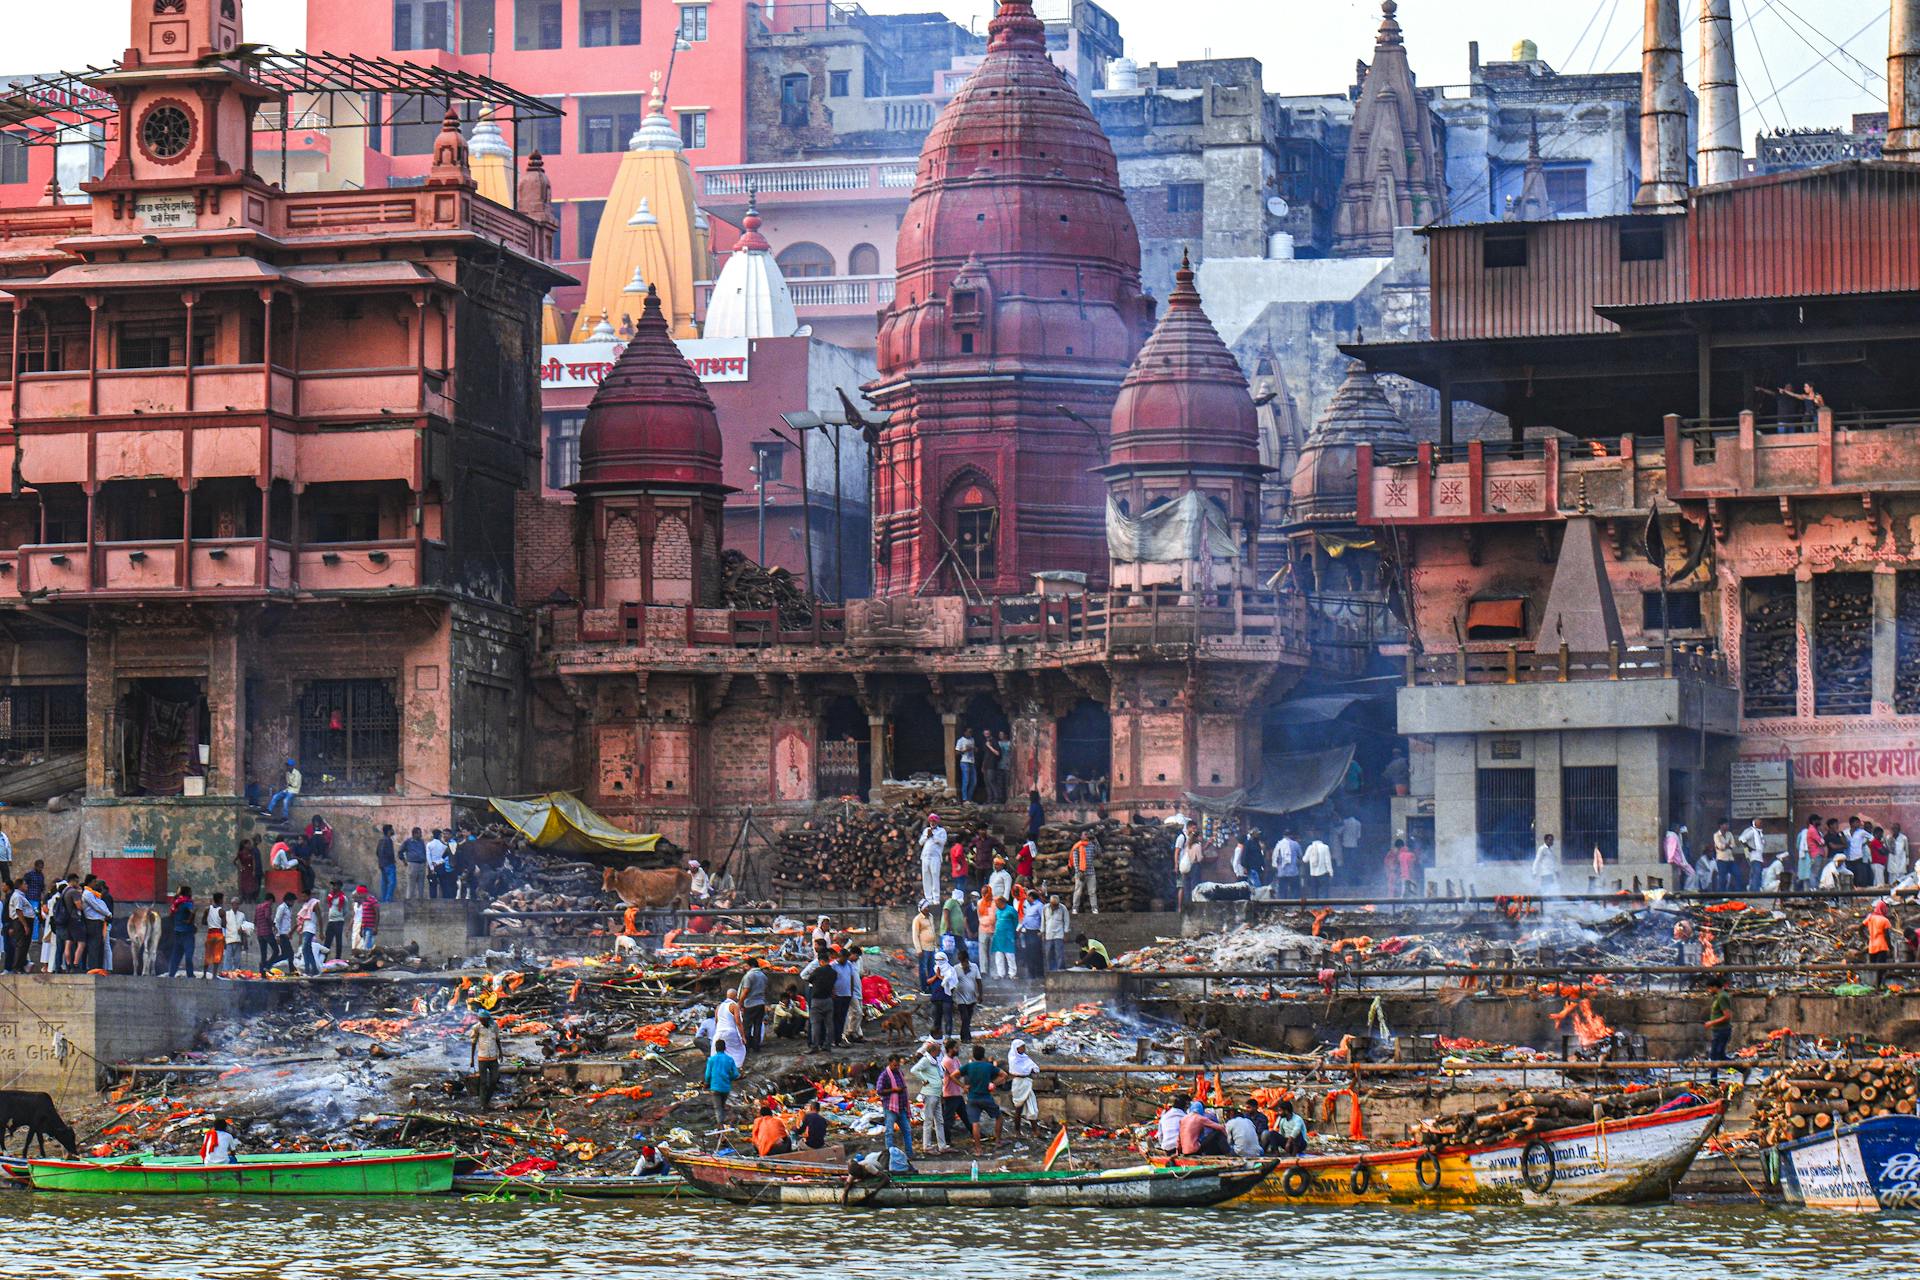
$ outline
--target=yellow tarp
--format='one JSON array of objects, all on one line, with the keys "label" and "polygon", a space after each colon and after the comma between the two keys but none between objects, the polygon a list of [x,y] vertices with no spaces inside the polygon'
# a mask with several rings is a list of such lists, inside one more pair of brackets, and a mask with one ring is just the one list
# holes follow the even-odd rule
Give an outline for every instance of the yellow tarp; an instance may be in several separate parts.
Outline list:
[{"label": "yellow tarp", "polygon": [[662,837],[656,834],[637,834],[615,826],[569,793],[550,793],[540,800],[524,801],[492,798],[489,805],[535,847],[575,853],[612,852],[635,854],[652,852]]}]

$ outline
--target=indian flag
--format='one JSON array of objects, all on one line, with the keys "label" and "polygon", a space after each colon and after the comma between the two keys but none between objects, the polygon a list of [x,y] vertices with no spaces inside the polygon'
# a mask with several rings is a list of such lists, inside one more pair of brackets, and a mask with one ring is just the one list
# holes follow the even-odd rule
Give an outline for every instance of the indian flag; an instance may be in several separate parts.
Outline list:
[{"label": "indian flag", "polygon": [[1066,1154],[1069,1148],[1069,1141],[1067,1128],[1063,1125],[1059,1132],[1049,1145],[1046,1151],[1043,1164],[1043,1171],[1050,1171],[1061,1157]]}]

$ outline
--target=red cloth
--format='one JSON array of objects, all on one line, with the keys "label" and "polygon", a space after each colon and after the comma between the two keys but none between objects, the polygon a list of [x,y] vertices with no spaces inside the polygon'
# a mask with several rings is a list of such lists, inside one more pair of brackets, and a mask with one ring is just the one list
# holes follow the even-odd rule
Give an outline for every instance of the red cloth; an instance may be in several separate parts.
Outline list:
[{"label": "red cloth", "polygon": [[538,1172],[547,1172],[558,1168],[557,1161],[537,1156],[523,1159],[504,1168],[501,1172],[503,1176],[516,1177]]},{"label": "red cloth", "polygon": [[862,1003],[868,1006],[883,1006],[892,1004],[894,999],[892,983],[883,976],[869,974],[862,977]]}]

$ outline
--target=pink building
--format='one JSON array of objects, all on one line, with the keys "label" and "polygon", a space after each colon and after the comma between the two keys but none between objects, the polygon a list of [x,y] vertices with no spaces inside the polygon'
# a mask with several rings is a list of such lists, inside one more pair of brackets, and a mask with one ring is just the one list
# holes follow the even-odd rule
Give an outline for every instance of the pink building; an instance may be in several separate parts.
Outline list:
[{"label": "pink building", "polygon": [[[135,1],[124,61],[70,80],[66,99],[107,136],[109,167],[80,202],[0,210],[7,383],[0,390],[0,465],[14,480],[0,504],[0,665],[6,765],[42,767],[52,792],[83,776],[88,803],[61,814],[15,810],[7,825],[26,857],[156,846],[197,884],[226,882],[234,843],[252,824],[242,797],[278,785],[286,759],[298,759],[306,784],[295,818],[321,808],[341,831],[348,871],[366,874],[372,824],[448,826],[452,794],[510,789],[519,763],[524,629],[513,598],[514,501],[538,459],[536,362],[541,294],[564,277],[545,264],[547,224],[538,174],[528,176],[517,213],[476,196],[460,132],[442,129],[420,186],[290,195],[257,173],[253,124],[290,91],[357,74],[361,84],[427,82],[448,97],[516,101],[505,86],[334,58],[247,55],[238,0]],[[5,109],[52,141],[75,114],[15,96]]]}]

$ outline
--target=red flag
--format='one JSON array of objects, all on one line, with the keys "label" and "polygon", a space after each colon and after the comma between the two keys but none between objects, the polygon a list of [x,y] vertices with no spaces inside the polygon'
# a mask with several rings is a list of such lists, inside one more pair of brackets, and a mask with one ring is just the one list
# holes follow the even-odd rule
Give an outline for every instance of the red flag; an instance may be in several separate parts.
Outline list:
[{"label": "red flag", "polygon": [[1050,1171],[1060,1157],[1067,1153],[1069,1146],[1069,1140],[1067,1128],[1063,1125],[1056,1136],[1049,1145],[1046,1151],[1043,1164],[1043,1171]]}]

